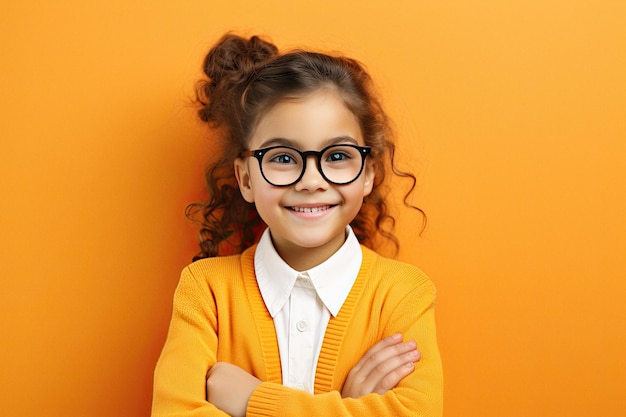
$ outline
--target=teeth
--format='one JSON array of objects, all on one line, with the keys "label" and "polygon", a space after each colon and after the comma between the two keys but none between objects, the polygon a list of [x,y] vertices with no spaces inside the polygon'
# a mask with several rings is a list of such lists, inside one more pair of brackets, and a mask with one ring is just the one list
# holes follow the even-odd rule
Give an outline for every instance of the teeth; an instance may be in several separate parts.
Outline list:
[{"label": "teeth", "polygon": [[292,207],[293,210],[297,212],[310,213],[312,213],[326,210],[330,208],[330,206],[323,206],[321,207]]}]

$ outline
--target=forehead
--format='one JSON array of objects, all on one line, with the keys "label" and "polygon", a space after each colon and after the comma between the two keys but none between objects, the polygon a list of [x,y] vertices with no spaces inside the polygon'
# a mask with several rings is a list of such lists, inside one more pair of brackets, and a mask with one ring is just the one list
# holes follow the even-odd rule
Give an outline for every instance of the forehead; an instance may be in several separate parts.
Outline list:
[{"label": "forehead", "polygon": [[312,149],[320,149],[332,143],[336,143],[338,138],[351,138],[353,142],[360,145],[364,144],[359,120],[348,108],[341,97],[334,90],[322,89],[301,98],[297,98],[281,100],[264,114],[260,118],[248,144],[250,149],[265,147],[278,140],[283,143],[287,142],[293,146],[303,150]]}]

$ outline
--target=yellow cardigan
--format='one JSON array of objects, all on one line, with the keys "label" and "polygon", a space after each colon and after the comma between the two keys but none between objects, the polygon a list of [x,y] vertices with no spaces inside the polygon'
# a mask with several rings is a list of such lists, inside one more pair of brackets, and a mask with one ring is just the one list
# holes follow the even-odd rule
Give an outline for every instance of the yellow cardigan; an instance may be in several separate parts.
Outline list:
[{"label": "yellow cardigan", "polygon": [[[205,259],[193,263],[183,271],[174,298],[173,314],[167,339],[155,371],[152,417],[193,416],[227,416],[206,400],[206,373],[216,361],[235,364],[263,381],[248,401],[247,416],[324,416],[401,416],[440,417],[442,413],[443,376],[436,338],[434,313],[435,287],[426,275],[414,266],[385,258],[362,246],[363,259],[359,274],[337,317],[331,317],[324,337],[315,375],[314,395],[281,385],[281,370],[278,346],[272,319],[265,306],[254,276],[254,245],[240,255]],[[421,357],[413,373],[402,380],[397,387],[382,395],[370,394],[357,399],[341,398],[340,392],[349,371],[370,347],[382,339],[396,333],[402,333],[405,340],[416,340]]]}]

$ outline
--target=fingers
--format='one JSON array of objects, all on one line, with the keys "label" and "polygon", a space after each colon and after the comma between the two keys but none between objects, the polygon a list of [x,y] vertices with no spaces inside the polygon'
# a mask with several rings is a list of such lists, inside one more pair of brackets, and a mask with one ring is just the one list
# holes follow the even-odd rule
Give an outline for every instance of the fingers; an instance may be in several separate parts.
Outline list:
[{"label": "fingers", "polygon": [[396,368],[408,363],[412,363],[419,360],[420,356],[415,341],[402,342],[401,335],[394,335],[381,341],[372,347],[355,366],[362,375],[366,375],[379,379]]},{"label": "fingers", "polygon": [[420,359],[420,354],[414,341],[402,342],[402,336],[398,334],[386,338],[371,347],[349,373],[341,395],[356,398],[369,393],[375,393],[382,394],[396,386],[400,381],[414,370],[414,363]]},{"label": "fingers", "polygon": [[402,360],[403,363],[389,370],[389,373],[385,370],[381,370],[380,374],[375,375],[374,373],[370,374],[370,380],[376,381],[378,376],[382,376],[382,377],[371,391],[381,395],[397,386],[400,381],[414,371],[415,367],[413,361],[406,362]]},{"label": "fingers", "polygon": [[372,391],[381,394],[394,387],[406,376],[412,372],[414,368],[414,362],[419,361],[419,353],[413,340],[409,342],[388,347],[373,355],[364,368],[370,370],[366,379],[368,385],[373,386]]},{"label": "fingers", "polygon": [[395,334],[385,338],[370,348],[357,363],[353,369],[354,371],[358,371],[365,366],[370,361],[371,363],[371,358],[383,350],[387,348],[398,344],[402,342],[402,334]]}]

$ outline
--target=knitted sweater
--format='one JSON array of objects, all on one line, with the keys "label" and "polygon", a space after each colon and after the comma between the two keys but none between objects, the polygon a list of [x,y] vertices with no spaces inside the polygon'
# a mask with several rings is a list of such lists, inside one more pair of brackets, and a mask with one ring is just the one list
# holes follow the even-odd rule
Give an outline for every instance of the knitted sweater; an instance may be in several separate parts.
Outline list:
[{"label": "knitted sweater", "polygon": [[[330,319],[324,338],[316,370],[314,394],[281,385],[281,370],[278,346],[272,319],[265,306],[255,279],[253,246],[240,255],[205,259],[193,263],[183,271],[174,298],[173,314],[167,339],[155,371],[152,417],[190,416],[227,416],[206,400],[206,375],[210,367],[218,361],[235,364],[263,381],[249,398],[246,416],[325,416],[399,416],[440,417],[442,413],[442,370],[436,339],[434,312],[435,289],[431,281],[416,267],[381,257],[364,246],[361,269],[345,302],[337,316]],[[357,399],[341,397],[340,393],[348,373],[369,348],[382,339],[396,333],[401,333],[405,340],[416,340],[421,357],[413,373],[406,377],[393,389],[382,395],[370,394]]]}]

